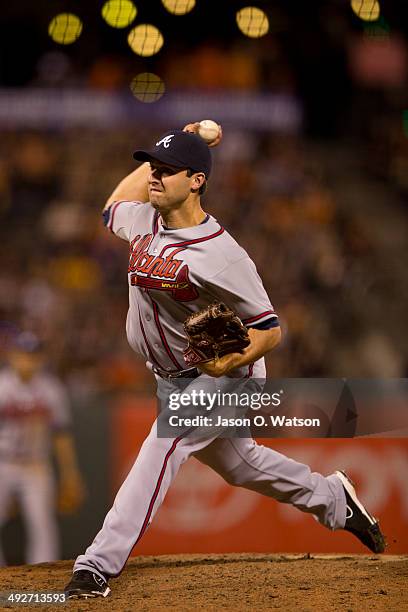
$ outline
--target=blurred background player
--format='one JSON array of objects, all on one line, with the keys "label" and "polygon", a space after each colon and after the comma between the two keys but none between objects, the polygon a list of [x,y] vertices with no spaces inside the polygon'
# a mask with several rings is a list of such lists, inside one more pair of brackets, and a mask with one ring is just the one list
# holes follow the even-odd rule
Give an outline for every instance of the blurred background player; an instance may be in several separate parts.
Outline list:
[{"label": "blurred background player", "polygon": [[[6,354],[6,363],[0,372],[0,530],[8,519],[15,501],[21,511],[26,531],[27,541],[25,560],[29,563],[38,563],[59,559],[58,529],[55,513],[56,501],[60,512],[74,512],[80,505],[84,496],[84,488],[78,467],[72,438],[69,431],[70,419],[68,396],[61,382],[43,370],[45,358],[41,341],[31,332],[23,332],[17,336]],[[52,449],[55,454],[59,476],[59,493],[57,498],[52,462]],[[4,565],[5,561],[0,545],[0,565]]]}]

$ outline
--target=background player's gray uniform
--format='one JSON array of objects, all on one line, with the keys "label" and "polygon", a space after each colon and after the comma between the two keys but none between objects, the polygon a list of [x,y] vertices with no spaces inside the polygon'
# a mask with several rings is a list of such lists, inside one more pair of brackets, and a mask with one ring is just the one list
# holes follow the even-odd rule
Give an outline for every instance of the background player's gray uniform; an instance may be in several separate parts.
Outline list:
[{"label": "background player's gray uniform", "polygon": [[[150,205],[131,202],[116,202],[106,214],[107,226],[116,234],[130,243],[129,268],[129,310],[127,318],[127,334],[131,347],[146,358],[149,366],[157,371],[178,371],[185,368],[182,353],[186,345],[182,323],[191,312],[200,310],[214,300],[223,301],[234,310],[247,326],[265,329],[277,325],[277,318],[254,265],[247,254],[213,217],[208,215],[202,224],[190,228],[168,229],[161,225],[158,215]],[[157,438],[157,420],[142,447],[134,465],[119,491],[101,530],[87,551],[76,560],[74,570],[91,569],[104,577],[117,575],[122,569],[133,547],[141,538],[152,520],[181,464],[191,455],[213,468],[231,484],[243,486],[295,506],[304,511],[313,513],[321,523],[332,529],[345,527],[346,501],[341,481],[334,474],[326,478],[310,471],[308,467],[256,443],[250,438],[220,438],[213,431],[200,437]],[[254,364],[231,372],[228,377],[253,377],[252,382],[256,389],[257,380],[265,377],[264,358]],[[186,383],[185,392],[201,389],[204,383],[213,392],[226,382],[203,375]],[[181,389],[173,381],[164,379],[156,374],[159,398]]]},{"label": "background player's gray uniform", "polygon": [[[24,382],[12,368],[6,367],[0,373],[0,529],[7,518],[11,500],[15,497],[21,507],[27,534],[27,551],[26,558],[28,563],[36,563],[58,559],[58,539],[55,515],[55,485],[51,462],[51,436],[53,432],[67,428],[70,423],[69,406],[67,395],[59,382],[49,374],[36,373],[30,381]],[[0,548],[0,565],[4,563]]]}]

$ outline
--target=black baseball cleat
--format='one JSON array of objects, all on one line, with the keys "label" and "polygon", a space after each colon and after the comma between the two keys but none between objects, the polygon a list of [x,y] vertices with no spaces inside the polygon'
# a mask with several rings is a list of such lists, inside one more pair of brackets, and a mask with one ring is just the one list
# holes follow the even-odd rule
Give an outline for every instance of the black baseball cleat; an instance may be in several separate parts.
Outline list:
[{"label": "black baseball cleat", "polygon": [[380,529],[378,521],[372,516],[358,499],[354,488],[354,484],[344,471],[336,471],[335,473],[341,481],[344,489],[347,503],[346,518],[344,529],[350,532],[354,535],[367,547],[374,553],[383,553],[386,547],[386,540]]},{"label": "black baseball cleat", "polygon": [[85,598],[106,597],[111,591],[106,581],[97,574],[87,570],[79,570],[75,571],[71,580],[64,588],[64,593],[68,599],[81,598]]}]

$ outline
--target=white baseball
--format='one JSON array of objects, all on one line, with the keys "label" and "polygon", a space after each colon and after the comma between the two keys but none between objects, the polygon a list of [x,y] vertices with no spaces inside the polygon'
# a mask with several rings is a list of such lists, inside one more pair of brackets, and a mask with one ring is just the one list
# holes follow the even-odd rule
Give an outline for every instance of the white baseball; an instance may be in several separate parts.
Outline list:
[{"label": "white baseball", "polygon": [[211,120],[203,120],[199,122],[198,134],[207,144],[211,144],[219,135],[220,131],[220,127],[215,121]]}]

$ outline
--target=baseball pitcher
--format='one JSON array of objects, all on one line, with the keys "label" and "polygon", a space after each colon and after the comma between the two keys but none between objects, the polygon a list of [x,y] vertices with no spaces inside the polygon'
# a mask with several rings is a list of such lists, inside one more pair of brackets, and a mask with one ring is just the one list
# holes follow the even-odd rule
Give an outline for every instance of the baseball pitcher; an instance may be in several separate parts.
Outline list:
[{"label": "baseball pitcher", "polygon": [[[107,201],[103,214],[107,228],[129,244],[129,308],[126,324],[127,337],[131,347],[145,358],[147,366],[156,377],[160,401],[181,388],[191,397],[200,388],[224,389],[233,381],[257,382],[265,377],[264,355],[278,345],[281,335],[278,318],[252,260],[246,252],[217,220],[203,209],[201,199],[211,175],[212,158],[210,148],[198,134],[199,124],[194,122],[182,130],[174,129],[161,136],[149,150],[137,150],[133,157],[143,163],[120,183]],[[110,593],[109,579],[120,574],[134,546],[142,537],[154,517],[181,465],[192,455],[216,471],[231,485],[246,487],[311,514],[323,525],[331,530],[346,529],[354,534],[373,552],[383,552],[385,545],[378,523],[358,500],[352,483],[341,471],[325,477],[311,471],[309,467],[257,444],[252,438],[223,437],[213,430],[198,436],[182,435],[171,438],[158,436],[156,419],[129,474],[121,487],[100,531],[85,552],[77,558],[72,579],[65,589],[68,598],[106,596]],[[211,146],[219,144],[223,135],[220,130]],[[248,330],[242,334],[234,315]],[[243,343],[235,343],[233,330]],[[192,331],[187,340],[186,329]]]}]

